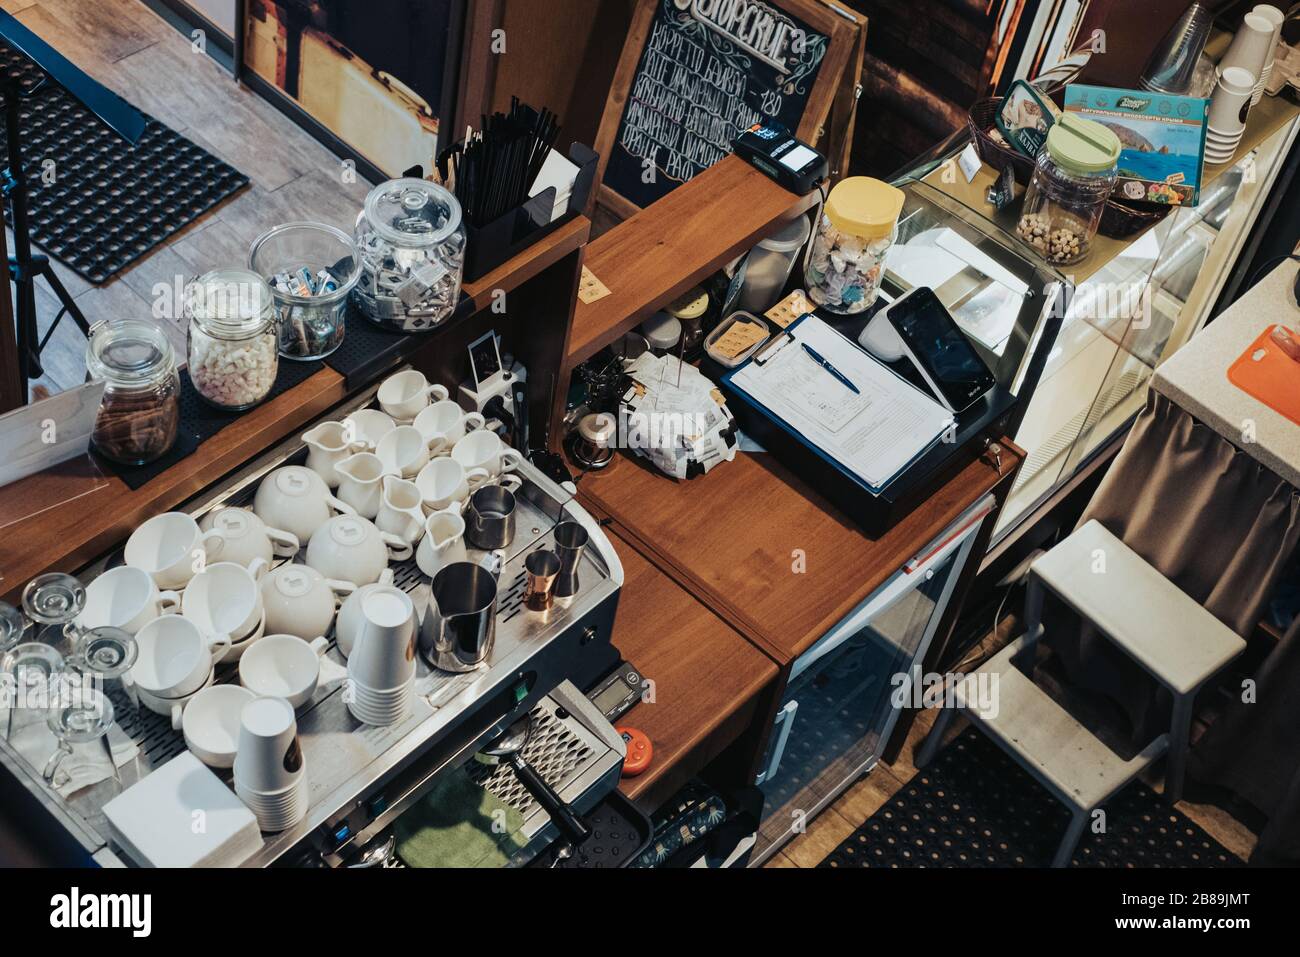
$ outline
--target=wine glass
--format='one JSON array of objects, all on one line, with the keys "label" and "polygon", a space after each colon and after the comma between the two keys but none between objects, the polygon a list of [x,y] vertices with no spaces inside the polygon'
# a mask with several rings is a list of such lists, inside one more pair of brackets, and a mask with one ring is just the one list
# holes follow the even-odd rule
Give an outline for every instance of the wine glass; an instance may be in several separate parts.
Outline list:
[{"label": "wine glass", "polygon": [[54,572],[41,575],[30,581],[23,591],[22,600],[24,611],[31,620],[45,626],[38,635],[38,640],[64,649],[81,634],[81,629],[75,624],[75,620],[84,608],[86,600],[86,587],[74,576],[63,573]]}]

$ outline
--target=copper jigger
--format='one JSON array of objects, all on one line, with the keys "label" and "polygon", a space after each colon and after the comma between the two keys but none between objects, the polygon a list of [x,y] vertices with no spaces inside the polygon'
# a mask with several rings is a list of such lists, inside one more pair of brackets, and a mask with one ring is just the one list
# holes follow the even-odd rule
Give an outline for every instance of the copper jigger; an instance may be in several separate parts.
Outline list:
[{"label": "copper jigger", "polygon": [[524,598],[524,604],[530,611],[543,612],[548,611],[553,605],[556,580],[561,568],[561,562],[555,552],[547,550],[537,550],[528,555],[525,561],[527,576]]}]

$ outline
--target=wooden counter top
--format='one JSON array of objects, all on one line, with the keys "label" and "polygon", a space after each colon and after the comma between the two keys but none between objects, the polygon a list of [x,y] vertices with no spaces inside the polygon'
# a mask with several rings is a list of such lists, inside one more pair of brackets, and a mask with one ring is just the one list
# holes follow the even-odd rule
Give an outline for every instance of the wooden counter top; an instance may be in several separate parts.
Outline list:
[{"label": "wooden counter top", "polygon": [[[873,540],[770,454],[739,453],[735,460],[689,482],[676,483],[622,453],[607,470],[586,475],[578,485],[580,497],[596,513],[613,520],[615,528],[783,666],[797,657],[998,483],[998,472],[984,460],[973,461],[889,531]],[[1003,477],[1019,465],[1019,457],[1010,443],[1004,443]]]},{"label": "wooden counter top", "polygon": [[[0,599],[16,602],[26,582],[45,571],[73,572],[121,541],[144,519],[176,507],[348,397],[345,379],[324,363],[309,379],[251,411],[203,443],[195,452],[135,491],[111,473],[91,474],[82,458],[0,488]],[[478,281],[463,286],[479,311],[491,305],[497,291],[514,291],[587,243],[591,223],[580,215]],[[428,333],[428,342],[436,343],[443,329]],[[67,504],[47,509],[44,504],[59,501]]]},{"label": "wooden counter top", "polygon": [[626,574],[611,640],[623,656],[654,682],[654,700],[640,702],[625,716],[624,723],[647,733],[655,750],[650,768],[638,776],[622,780],[620,790],[649,813],[681,787],[750,726],[763,689],[773,685],[779,672],[774,662],[621,539],[611,536]]}]

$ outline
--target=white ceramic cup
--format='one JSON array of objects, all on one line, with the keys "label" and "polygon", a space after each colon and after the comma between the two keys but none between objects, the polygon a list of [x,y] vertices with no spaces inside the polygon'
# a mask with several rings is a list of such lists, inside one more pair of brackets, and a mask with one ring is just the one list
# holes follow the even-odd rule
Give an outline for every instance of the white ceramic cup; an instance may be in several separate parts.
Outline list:
[{"label": "white ceramic cup", "polygon": [[378,444],[375,454],[382,462],[385,471],[406,478],[414,477],[430,459],[431,455],[426,441],[418,429],[412,426],[402,425],[385,434]]},{"label": "white ceramic cup", "polygon": [[179,611],[182,597],[176,592],[159,590],[152,576],[145,570],[128,565],[123,565],[108,570],[96,577],[86,588],[86,602],[76,622],[79,626],[86,629],[108,626],[119,628],[134,636],[146,623],[164,614],[172,614]]},{"label": "white ceramic cup", "polygon": [[488,471],[482,468],[468,469],[453,457],[434,458],[416,476],[415,483],[421,494],[423,506],[426,512],[442,511],[452,506],[463,507],[471,491],[490,479]]},{"label": "white ceramic cup", "polygon": [[448,390],[440,384],[431,384],[423,373],[413,369],[400,372],[385,379],[378,389],[377,398],[383,412],[399,422],[411,422],[430,402],[431,398],[435,401],[444,401],[450,396]]},{"label": "white ceramic cup", "polygon": [[382,692],[404,687],[415,673],[415,632],[411,625],[415,619],[415,608],[409,596],[396,587],[379,585],[362,597],[360,604],[361,623],[348,659],[349,680],[367,689]]},{"label": "white ceramic cup", "polygon": [[328,634],[343,598],[353,593],[357,587],[349,581],[328,579],[313,567],[300,564],[285,564],[267,573],[259,584],[265,612],[266,630],[272,634],[290,634],[308,640],[319,635]]},{"label": "white ceramic cup", "polygon": [[414,544],[423,536],[425,515],[422,494],[418,486],[413,482],[388,475],[381,480],[382,491],[381,504],[375,519],[376,526],[382,532],[394,535],[406,542]]},{"label": "white ceramic cup", "polygon": [[281,697],[257,697],[243,705],[241,712],[239,737],[233,769],[236,785],[254,793],[267,794],[283,791],[296,783],[304,773],[304,762],[301,747],[297,737],[297,726],[293,706]]},{"label": "white ceramic cup", "polygon": [[228,769],[233,766],[238,744],[242,707],[257,696],[250,691],[235,684],[219,684],[205,687],[196,693],[182,709],[181,727],[187,747],[200,761],[213,768]]},{"label": "white ceramic cup", "polygon": [[358,586],[376,582],[390,561],[403,561],[411,557],[413,550],[411,545],[394,535],[382,532],[371,522],[356,515],[341,515],[329,520],[317,530],[308,543],[305,559],[306,563],[328,578],[352,582]]},{"label": "white ceramic cup", "polygon": [[210,670],[198,689],[188,694],[175,697],[163,697],[152,694],[138,687],[132,687],[132,693],[138,703],[147,709],[169,719],[172,729],[179,731],[183,730],[183,715],[189,704],[200,692],[213,685],[214,672]]},{"label": "white ceramic cup", "polygon": [[523,460],[522,454],[506,444],[492,431],[481,429],[467,434],[454,445],[450,455],[466,469],[483,469],[493,478],[517,469]]},{"label": "white ceramic cup", "polygon": [[259,484],[254,500],[254,512],[269,526],[282,529],[296,536],[300,542],[307,542],[313,533],[335,513],[352,514],[356,510],[332,495],[324,480],[315,472],[302,466],[283,466],[267,474]]},{"label": "white ceramic cup", "polygon": [[297,537],[290,532],[270,527],[251,510],[237,507],[226,507],[207,513],[200,522],[201,530],[218,530],[226,541],[220,556],[221,560],[250,566],[257,558],[270,565],[276,557],[293,557],[301,546]]},{"label": "white ceramic cup", "polygon": [[229,634],[205,634],[200,627],[188,618],[173,614],[160,617],[144,625],[136,636],[137,658],[129,673],[137,690],[159,698],[177,698],[196,692],[211,674],[214,666],[229,652],[231,641]]},{"label": "white ceramic cup", "polygon": [[307,703],[315,692],[319,680],[320,659],[328,649],[328,640],[320,635],[309,642],[294,635],[274,634],[265,637],[240,660],[239,667],[240,682],[243,686],[257,695],[284,698],[296,709]]},{"label": "white ceramic cup", "polygon": [[264,608],[258,583],[269,568],[259,557],[250,568],[233,562],[218,562],[208,566],[194,577],[182,596],[182,614],[206,633],[229,635],[233,643],[241,641],[252,632],[263,618]]},{"label": "white ceramic cup", "polygon": [[466,524],[458,509],[454,507],[449,510],[429,514],[426,519],[424,534],[416,551],[416,562],[421,571],[432,579],[446,564],[467,561],[467,553],[464,539]]},{"label": "white ceramic cup", "polygon": [[195,574],[212,558],[220,556],[224,548],[224,538],[218,530],[202,531],[190,515],[178,512],[168,512],[150,518],[137,528],[127,540],[124,553],[126,564],[142,569],[151,574],[158,586],[164,589],[183,589]]},{"label": "white ceramic cup", "polygon": [[449,451],[467,432],[484,428],[485,422],[483,415],[477,412],[467,412],[454,400],[444,400],[428,406],[417,415],[412,424],[422,435],[431,451],[436,454],[443,454]]},{"label": "white ceramic cup", "polygon": [[396,427],[396,422],[386,413],[377,409],[361,409],[347,415],[343,421],[351,426],[354,439],[367,450],[373,452],[382,436]]}]

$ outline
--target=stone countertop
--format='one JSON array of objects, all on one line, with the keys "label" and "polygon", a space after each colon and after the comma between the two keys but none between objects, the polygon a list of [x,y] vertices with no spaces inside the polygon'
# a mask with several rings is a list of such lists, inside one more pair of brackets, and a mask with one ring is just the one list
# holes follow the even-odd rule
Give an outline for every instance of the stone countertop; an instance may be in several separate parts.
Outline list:
[{"label": "stone countertop", "polygon": [[[1300,487],[1300,427],[1236,386],[1227,379],[1227,370],[1266,327],[1280,323],[1294,330],[1300,327],[1300,311],[1292,292],[1300,264],[1289,260],[1274,269],[1167,361],[1156,369],[1152,387],[1296,487]],[[1255,442],[1242,440],[1248,423],[1254,422]],[[1300,389],[1300,365],[1297,366],[1296,387]]]}]

